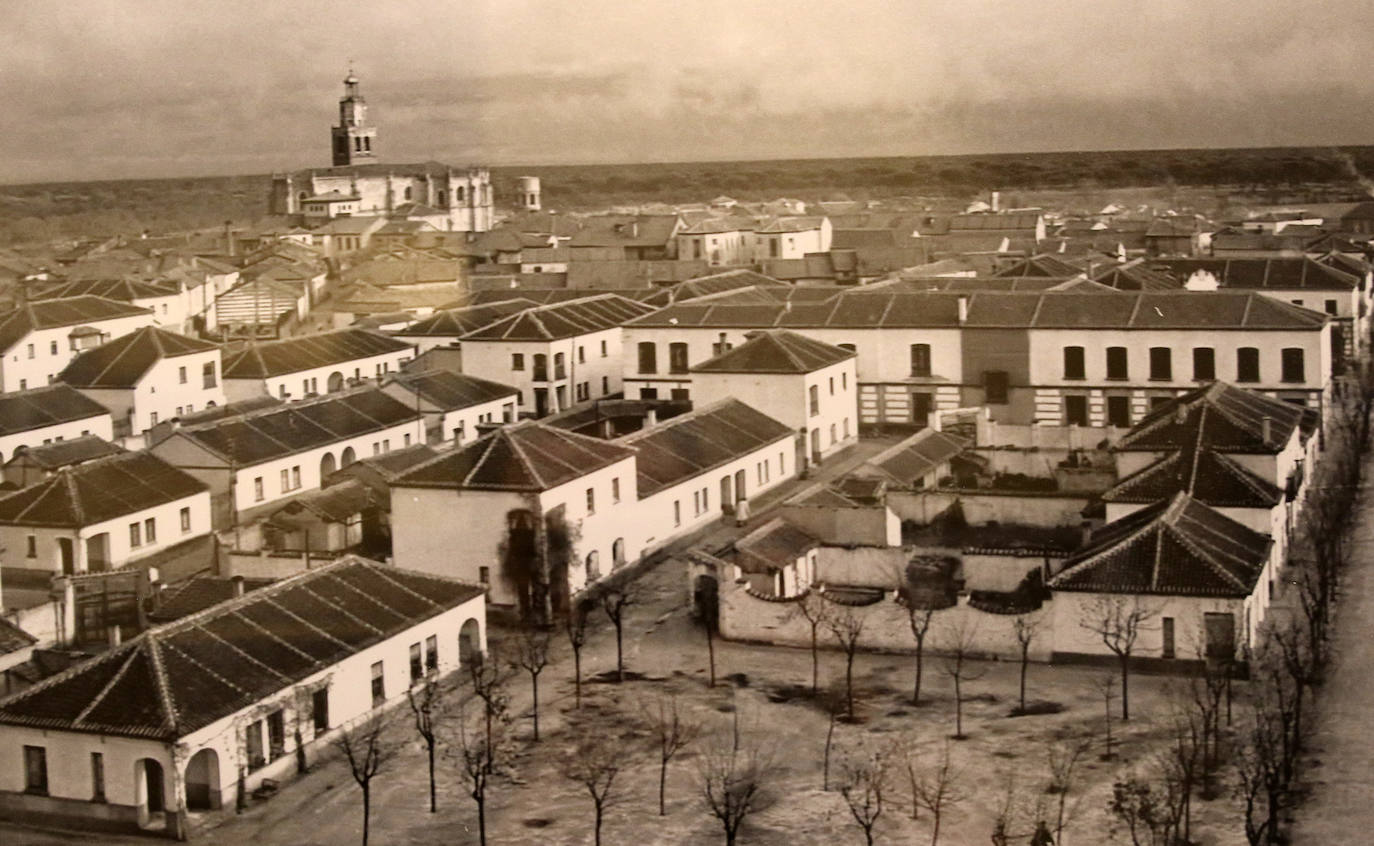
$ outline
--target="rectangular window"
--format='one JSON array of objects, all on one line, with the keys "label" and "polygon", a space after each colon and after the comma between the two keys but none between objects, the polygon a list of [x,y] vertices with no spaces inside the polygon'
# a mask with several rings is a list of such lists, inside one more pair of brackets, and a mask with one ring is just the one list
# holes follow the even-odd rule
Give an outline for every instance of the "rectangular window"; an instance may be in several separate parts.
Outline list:
[{"label": "rectangular window", "polygon": [[185,384],[188,382],[187,369],[184,365],[178,368],[178,380],[180,384]]},{"label": "rectangular window", "polygon": [[702,512],[709,510],[709,488],[703,488],[701,492]]},{"label": "rectangular window", "polygon": [[781,475],[786,475],[785,462],[785,453],[780,451],[779,456],[779,470]]},{"label": "rectangular window", "polygon": [[390,447],[389,438],[383,438],[381,449],[383,453],[390,453]]},{"label": "rectangular window", "polygon": [[1107,396],[1106,401],[1107,416],[1109,425],[1117,427],[1127,428],[1131,426],[1130,398],[1125,396]]},{"label": "rectangular window", "polygon": [[249,770],[257,770],[266,764],[266,758],[264,752],[262,729],[263,725],[260,719],[247,725],[244,730],[244,744]]},{"label": "rectangular window", "polygon": [[523,371],[525,368],[524,359],[524,355],[519,353],[513,353],[511,357],[511,369],[514,371]]},{"label": "rectangular window", "polygon": [[103,753],[93,751],[90,755],[92,786],[92,797],[93,801],[103,802],[106,798],[105,793],[105,781]]},{"label": "rectangular window", "polygon": [[587,514],[591,515],[595,513],[595,493],[594,488],[588,488],[585,493]]},{"label": "rectangular window", "polygon": [[58,345],[57,341],[50,341],[50,355],[58,355]]},{"label": "rectangular window", "polygon": [[33,535],[28,535],[26,538],[26,556],[29,558],[37,558],[37,538]]},{"label": "rectangular window", "polygon": [[1175,636],[1175,622],[1174,618],[1168,617],[1161,617],[1162,638],[1161,649],[1161,656],[1166,659],[1172,659],[1176,657]]},{"label": "rectangular window", "polygon": [[833,396],[835,393],[835,382],[833,376],[828,378],[828,389],[829,395]]},{"label": "rectangular window", "polygon": [[24,745],[23,750],[25,773],[25,792],[42,795],[48,795],[48,780],[45,747]]},{"label": "rectangular window", "polygon": [[1009,377],[1005,371],[986,371],[984,375],[985,401],[990,404],[1004,404],[1008,403],[1009,387]]},{"label": "rectangular window", "polygon": [[374,708],[382,705],[385,701],[385,692],[383,666],[383,662],[379,661],[371,664],[371,701]]},{"label": "rectangular window", "polygon": [[638,351],[638,357],[639,373],[652,374],[657,372],[656,355],[656,344],[652,342],[640,342],[637,347]]},{"label": "rectangular window", "polygon": [[35,345],[31,343],[27,345],[27,359],[35,359]]},{"label": "rectangular window", "polygon": [[613,503],[620,503],[620,481],[618,477],[611,480],[611,499]]},{"label": "rectangular window", "polygon": [[1106,351],[1106,379],[1128,379],[1128,355],[1126,347],[1108,347]]},{"label": "rectangular window", "polygon": [[422,648],[420,643],[417,642],[409,646],[409,658],[410,680],[412,686],[423,678],[423,669]]},{"label": "rectangular window", "polygon": [[203,388],[212,388],[216,386],[217,382],[217,376],[215,362],[211,361],[203,364],[202,373]]},{"label": "rectangular window", "polygon": [[841,373],[841,390],[847,390],[847,373]]},{"label": "rectangular window", "polygon": [[150,424],[155,426],[158,422],[158,413],[154,411],[150,413]]},{"label": "rectangular window", "polygon": [[427,673],[432,673],[437,672],[439,664],[439,659],[437,647],[437,635],[432,635],[426,638],[425,645],[425,665]]},{"label": "rectangular window", "polygon": [[640,399],[658,399],[658,392],[656,388],[646,387],[642,387],[640,390]]},{"label": "rectangular window", "polygon": [[1338,314],[1338,302],[1334,299],[1328,299],[1324,301],[1324,309],[1326,314],[1334,316]]},{"label": "rectangular window", "polygon": [[280,709],[270,713],[267,718],[269,760],[276,760],[285,755],[285,733],[284,712]]},{"label": "rectangular window", "polygon": [[601,376],[601,393],[603,396],[610,393],[609,388],[609,376]]},{"label": "rectangular window", "polygon": [[819,414],[819,397],[818,386],[813,385],[808,388],[809,404],[809,416],[815,416]]},{"label": "rectangular window", "polygon": [[145,542],[150,544],[156,542],[156,525],[155,518],[149,518],[144,521],[144,536]]},{"label": "rectangular window", "polygon": [[1063,379],[1086,379],[1085,368],[1085,355],[1084,348],[1080,346],[1068,346],[1063,348]]},{"label": "rectangular window", "polygon": [[670,373],[677,374],[683,374],[688,372],[688,344],[681,342],[674,342],[669,344],[669,353]]},{"label": "rectangular window", "polygon": [[1064,396],[1065,421],[1067,425],[1088,426],[1088,397],[1079,395]]},{"label": "rectangular window", "polygon": [[255,477],[254,482],[254,492],[256,501],[262,501],[264,498],[264,486],[262,477]]},{"label": "rectangular window", "polygon": [[280,471],[280,490],[283,492],[287,492],[291,490],[290,481],[290,470],[285,468]]},{"label": "rectangular window", "polygon": [[829,445],[833,446],[837,442],[836,431],[836,424],[831,423],[829,427]]},{"label": "rectangular window", "polygon": [[1305,381],[1304,366],[1304,350],[1300,348],[1284,348],[1281,352],[1281,378],[1283,382],[1295,382],[1300,383]]},{"label": "rectangular window", "polygon": [[600,354],[602,358],[608,357],[608,348],[606,339],[605,340],[600,341]]},{"label": "rectangular window", "polygon": [[129,535],[130,547],[135,548],[142,546],[141,529],[141,525],[137,522],[129,524]]},{"label": "rectangular window", "polygon": [[1171,349],[1167,347],[1151,347],[1149,351],[1149,379],[1154,380],[1172,380]]},{"label": "rectangular window", "polygon": [[585,363],[586,360],[585,347],[579,346],[577,350],[578,363]]},{"label": "rectangular window", "polygon": [[917,377],[927,377],[931,375],[931,357],[929,344],[911,344],[910,349],[910,357],[911,375]]},{"label": "rectangular window", "polygon": [[674,526],[681,526],[681,510],[680,501],[675,500],[673,504]]},{"label": "rectangular window", "polygon": [[479,583],[487,586],[490,582],[489,576],[490,568],[487,566],[479,566]]},{"label": "rectangular window", "polygon": [[324,687],[314,691],[311,698],[313,726],[316,737],[330,728],[328,688]]},{"label": "rectangular window", "polygon": [[1193,351],[1193,379],[1198,380],[1215,380],[1215,350],[1210,347],[1195,347]]},{"label": "rectangular window", "polygon": [[1237,350],[1237,367],[1236,382],[1260,382],[1260,361],[1258,348],[1250,347],[1242,347]]},{"label": "rectangular window", "polygon": [[300,466],[293,466],[291,469],[291,475],[292,489],[299,489],[302,485],[301,474],[301,470]]}]

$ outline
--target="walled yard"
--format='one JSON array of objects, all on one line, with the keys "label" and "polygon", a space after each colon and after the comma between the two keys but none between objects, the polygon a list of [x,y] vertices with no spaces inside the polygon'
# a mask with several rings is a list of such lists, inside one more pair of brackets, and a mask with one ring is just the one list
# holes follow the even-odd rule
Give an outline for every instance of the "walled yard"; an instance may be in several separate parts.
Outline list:
[{"label": "walled yard", "polygon": [[[822,764],[828,717],[809,700],[810,654],[804,649],[716,642],[717,686],[707,687],[707,642],[684,605],[682,564],[670,558],[643,577],[646,601],[632,609],[625,629],[627,682],[614,684],[614,634],[598,610],[583,662],[585,676],[601,679],[583,685],[583,711],[620,728],[628,768],[616,783],[618,801],[606,813],[604,844],[724,843],[721,827],[703,806],[696,775],[700,757],[691,746],[670,766],[666,817],[657,815],[657,759],[637,720],[639,705],[666,691],[678,694],[683,709],[728,739],[738,713],[743,748],[760,739],[775,758],[774,806],[744,823],[741,844],[865,843],[839,791],[822,791]],[[1130,677],[1132,721],[1111,723],[1120,754],[1116,761],[1102,762],[1103,700],[1093,685],[1105,672],[1096,668],[1031,665],[1028,699],[1059,702],[1062,713],[1012,718],[1019,666],[1014,662],[973,662],[983,678],[965,682],[964,741],[949,743],[961,801],[944,812],[939,843],[986,845],[1010,777],[1022,804],[1055,807],[1058,797],[1045,793],[1048,749],[1089,741],[1067,799],[1068,817],[1061,844],[1130,843],[1125,831],[1109,835],[1107,805],[1114,777],[1165,748],[1168,679],[1139,675]],[[559,775],[559,759],[571,741],[567,715],[573,712],[572,659],[561,629],[555,633],[556,659],[541,675],[541,743],[529,743],[529,719],[516,722],[519,754],[511,770],[492,781],[487,821],[490,844],[536,842],[558,846],[591,843],[592,804],[581,787]],[[861,692],[856,724],[836,723],[832,786],[842,778],[841,751],[863,741],[888,750],[909,743],[916,751],[918,774],[931,772],[953,727],[953,687],[938,658],[926,657],[922,706],[910,706],[914,659],[907,654],[858,655],[854,681]],[[342,760],[316,762],[310,773],[241,814],[203,821],[199,842],[346,846],[360,842],[361,796]],[[410,711],[402,704],[392,728],[406,748],[374,782],[372,844],[476,844],[475,807],[461,784],[457,763],[439,759],[439,813],[428,813],[424,755],[413,730]],[[931,842],[931,813],[912,819],[905,768],[899,767],[885,796],[886,807],[874,831],[876,843]],[[1220,799],[1194,802],[1193,843],[1220,846],[1244,843],[1238,808],[1226,789]],[[85,836],[0,826],[0,842],[13,846],[84,842]],[[844,655],[831,648],[821,654],[822,685],[844,677]],[[529,676],[515,676],[510,687],[517,713],[529,713]],[[1030,833],[1021,814],[1011,843],[1027,843]],[[102,843],[146,843],[150,840],[99,838]]]}]

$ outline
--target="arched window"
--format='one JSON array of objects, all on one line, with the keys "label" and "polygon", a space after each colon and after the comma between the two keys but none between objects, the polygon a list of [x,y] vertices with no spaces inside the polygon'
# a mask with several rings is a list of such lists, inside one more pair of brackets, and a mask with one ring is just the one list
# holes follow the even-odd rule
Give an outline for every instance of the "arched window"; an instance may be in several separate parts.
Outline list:
[{"label": "arched window", "polygon": [[624,538],[617,538],[613,543],[612,551],[613,555],[613,568],[618,569],[625,565]]},{"label": "arched window", "polygon": [[336,470],[336,465],[335,459],[332,453],[325,453],[321,459],[320,466],[320,476],[322,481]]},{"label": "arched window", "polygon": [[347,467],[356,461],[356,455],[354,450],[351,446],[345,448],[341,455],[340,464],[341,467]]},{"label": "arched window", "polygon": [[587,584],[591,584],[600,578],[599,559],[599,555],[597,551],[593,550],[587,554],[585,561],[586,575],[586,580]]}]

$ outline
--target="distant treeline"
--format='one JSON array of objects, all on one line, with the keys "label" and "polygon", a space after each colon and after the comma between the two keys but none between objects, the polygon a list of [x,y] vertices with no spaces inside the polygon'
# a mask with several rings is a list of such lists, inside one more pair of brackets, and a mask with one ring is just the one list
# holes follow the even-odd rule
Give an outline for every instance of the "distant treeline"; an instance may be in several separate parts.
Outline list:
[{"label": "distant treeline", "polygon": [[[1374,171],[1374,147],[1134,151],[654,164],[511,167],[493,169],[498,203],[514,195],[514,178],[525,173],[542,177],[545,207],[573,210],[634,203],[707,201],[723,193],[744,201],[791,196],[814,200],[842,195],[857,199],[910,195],[968,198],[991,189],[1018,190],[1117,188],[1135,186],[1237,186],[1241,191],[1317,183],[1355,183],[1361,174]],[[160,232],[215,226],[226,220],[252,222],[266,213],[269,176],[249,176],[0,186],[0,244],[94,235],[135,234],[144,229]]]}]

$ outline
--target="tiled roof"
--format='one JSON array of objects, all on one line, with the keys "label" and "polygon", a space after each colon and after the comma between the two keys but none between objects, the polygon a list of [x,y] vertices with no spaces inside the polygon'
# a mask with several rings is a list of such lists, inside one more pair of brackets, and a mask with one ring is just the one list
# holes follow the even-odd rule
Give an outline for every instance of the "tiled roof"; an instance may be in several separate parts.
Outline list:
[{"label": "tiled roof", "polygon": [[538,305],[530,299],[513,298],[485,305],[477,305],[439,311],[392,335],[404,338],[441,336],[456,337],[473,332],[506,317]]},{"label": "tiled roof", "polygon": [[854,352],[786,330],[768,330],[756,334],[744,343],[690,368],[691,372],[716,373],[754,373],[799,374],[810,373],[856,357]]},{"label": "tiled roof", "polygon": [[25,447],[21,454],[30,462],[41,468],[54,469],[84,462],[97,458],[124,452],[123,448],[94,435],[86,435],[75,438],[44,444]]},{"label": "tiled roof", "polygon": [[1041,254],[1017,262],[994,274],[999,277],[1041,277],[1064,278],[1075,276],[1083,272],[1080,268],[1053,255]]},{"label": "tiled roof", "polygon": [[540,341],[561,339],[606,330],[653,311],[653,307],[615,294],[606,294],[526,310],[464,335],[461,340],[504,341]]},{"label": "tiled roof", "polygon": [[1223,454],[1211,449],[1190,447],[1175,452],[1123,479],[1101,496],[1104,501],[1126,503],[1152,503],[1171,498],[1181,490],[1198,501],[1213,507],[1271,508],[1281,500],[1281,493],[1271,482],[1264,480]]},{"label": "tiled roof", "polygon": [[734,563],[745,573],[769,573],[787,567],[811,550],[821,546],[820,541],[801,529],[776,516],[735,542],[736,557]]},{"label": "tiled roof", "polygon": [[772,234],[801,232],[819,229],[824,225],[825,216],[785,216],[771,219],[757,229],[758,234]]},{"label": "tiled roof", "polygon": [[134,300],[175,296],[179,293],[176,284],[154,282],[125,278],[95,278],[58,284],[43,290],[32,298],[46,300],[91,295],[127,303]]},{"label": "tiled roof", "polygon": [[1146,237],[1179,237],[1192,236],[1199,233],[1200,227],[1198,220],[1193,217],[1158,217],[1151,220],[1146,231]]},{"label": "tiled roof", "polygon": [[663,489],[711,470],[770,444],[787,441],[789,453],[794,432],[789,426],[771,418],[736,399],[727,399],[673,418],[663,424],[622,437],[616,442],[635,449],[639,499],[643,499]]},{"label": "tiled roof", "polygon": [[259,379],[342,363],[373,356],[413,349],[412,345],[372,331],[361,329],[343,329],[325,333],[252,344],[239,352],[227,357],[223,366],[224,378]]},{"label": "tiled roof", "polygon": [[66,528],[81,527],[133,514],[207,490],[206,485],[188,474],[146,451],[121,453],[60,469],[52,476],[20,490],[0,497],[0,524]]},{"label": "tiled roof", "polygon": [[634,455],[634,450],[609,442],[529,421],[500,428],[472,443],[441,454],[409,471],[396,480],[396,486],[448,487],[466,489],[538,492],[551,489]]},{"label": "tiled roof", "polygon": [[1360,282],[1359,277],[1306,257],[1296,258],[1175,259],[1163,259],[1150,262],[1150,268],[1170,274],[1184,282],[1195,272],[1206,272],[1215,276],[1221,289],[1254,289],[1348,291],[1355,289]]},{"label": "tiled roof", "polygon": [[1053,292],[1031,293],[976,292],[964,295],[942,292],[903,292],[873,293],[857,290],[820,303],[761,305],[741,305],[689,302],[672,305],[627,322],[632,327],[845,328],[954,328],[960,326],[958,301],[962,296],[968,300],[967,327],[1097,329],[1319,329],[1326,321],[1326,316],[1255,293],[1239,291],[1195,292],[1138,292],[1106,297],[1099,293]]},{"label": "tiled roof", "polygon": [[1111,265],[1099,271],[1094,271],[1091,277],[1094,282],[1124,291],[1178,290],[1183,284],[1166,273],[1151,269],[1139,263],[1129,263],[1124,265]]},{"label": "tiled roof", "polygon": [[163,359],[217,350],[216,344],[175,333],[153,326],[145,326],[81,353],[70,362],[60,375],[62,381],[79,388],[133,388],[151,367]]},{"label": "tiled roof", "polygon": [[0,351],[7,350],[33,330],[72,326],[139,315],[152,315],[151,310],[110,299],[89,295],[30,302],[0,316]]},{"label": "tiled roof", "polygon": [[377,504],[373,490],[360,480],[353,478],[325,488],[308,492],[294,497],[271,513],[267,521],[281,528],[293,528],[312,521],[312,517],[328,522],[345,523],[352,517]]},{"label": "tiled roof", "polygon": [[[202,611],[235,598],[236,587],[233,579],[219,576],[196,576],[176,586],[166,588],[158,599],[157,607],[148,614],[149,621],[155,624],[167,623]],[[274,579],[252,579],[244,578],[243,585],[245,592],[258,589],[274,583]]]},{"label": "tiled roof", "polygon": [[401,570],[351,555],[144,633],[100,655],[0,701],[0,724],[172,741],[271,696],[363,650],[481,594],[485,589],[436,576]]},{"label": "tiled roof", "polygon": [[184,425],[173,434],[184,436],[214,453],[241,466],[261,463],[416,420],[419,416],[412,407],[386,394],[373,384],[355,390],[331,394],[315,399],[287,404],[252,413],[225,418],[203,425]]},{"label": "tiled roof", "polygon": [[678,220],[676,215],[636,215],[624,216],[611,215],[587,218],[581,230],[573,234],[568,243],[570,247],[619,246],[639,246],[650,247],[666,245],[673,236]]},{"label": "tiled roof", "polygon": [[429,370],[404,372],[393,375],[392,380],[416,392],[425,400],[446,411],[452,411],[504,398],[514,398],[518,390],[514,387],[448,370]]},{"label": "tiled roof", "polygon": [[949,231],[987,231],[1032,230],[1036,228],[1041,216],[1039,213],[1018,212],[1012,213],[959,214],[951,217],[949,223]]},{"label": "tiled roof", "polygon": [[53,384],[48,386],[0,394],[0,435],[9,435],[63,423],[110,414],[109,410],[66,384]]},{"label": "tiled roof", "polygon": [[0,616],[0,656],[8,655],[28,647],[32,646],[38,642],[37,638]]},{"label": "tiled roof", "polygon": [[[1227,453],[1273,454],[1281,450],[1288,442],[1295,428],[1300,428],[1305,437],[1313,431],[1317,423],[1317,412],[1222,382],[1213,382],[1170,400],[1148,414],[1114,445],[1116,451],[1167,451],[1196,447]],[[1269,419],[1269,438],[1264,437],[1264,420]]]},{"label": "tiled roof", "polygon": [[1087,546],[1065,560],[1063,569],[1048,582],[1053,590],[1125,594],[1245,597],[1251,594],[1270,554],[1271,538],[1253,531],[1180,492],[1170,499],[1137,511],[1094,532]]},{"label": "tiled roof", "polygon": [[870,467],[903,487],[909,487],[935,469],[948,462],[971,446],[967,440],[932,429],[923,429],[910,437],[876,455],[863,464],[866,469]]}]

